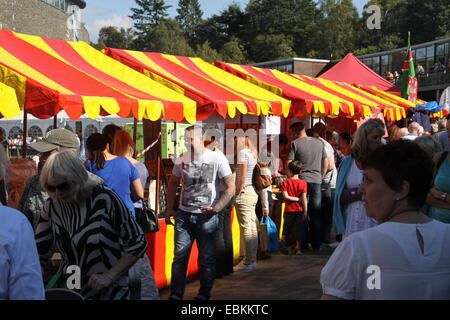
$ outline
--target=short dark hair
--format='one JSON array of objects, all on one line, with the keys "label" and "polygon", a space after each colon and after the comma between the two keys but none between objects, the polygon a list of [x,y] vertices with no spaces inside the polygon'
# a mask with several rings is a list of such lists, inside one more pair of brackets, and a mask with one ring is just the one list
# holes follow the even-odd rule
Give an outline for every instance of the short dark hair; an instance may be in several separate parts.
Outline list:
[{"label": "short dark hair", "polygon": [[292,160],[288,165],[288,169],[294,174],[299,174],[301,171],[303,165],[302,164],[299,160]]},{"label": "short dark hair", "polygon": [[338,135],[343,139],[347,141],[347,144],[351,144],[351,137],[347,132],[343,132]]},{"label": "short dark hair", "polygon": [[434,165],[431,156],[426,153],[417,143],[407,140],[399,139],[381,147],[372,152],[369,156],[365,158],[362,164],[363,169],[372,168],[380,172],[386,184],[393,190],[399,190],[403,181],[407,181],[410,185],[410,192],[408,196],[409,204],[417,206],[419,208],[423,206],[432,183],[433,171]]},{"label": "short dark hair", "polygon": [[292,131],[297,134],[301,133],[305,128],[304,124],[301,122],[297,122],[293,124],[289,127],[290,131]]},{"label": "short dark hair", "polygon": [[102,134],[106,140],[108,144],[111,144],[114,138],[116,131],[121,130],[122,130],[122,128],[112,123],[105,126],[102,131]]}]

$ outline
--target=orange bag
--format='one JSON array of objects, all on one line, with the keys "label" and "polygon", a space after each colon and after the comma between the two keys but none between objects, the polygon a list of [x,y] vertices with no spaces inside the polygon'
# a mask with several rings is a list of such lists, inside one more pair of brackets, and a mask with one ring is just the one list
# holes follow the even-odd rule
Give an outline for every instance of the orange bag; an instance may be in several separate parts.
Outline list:
[{"label": "orange bag", "polygon": [[11,159],[10,164],[6,171],[5,177],[5,181],[7,185],[8,195],[8,206],[13,208],[17,208],[20,198],[26,183],[28,179],[37,174],[36,162],[29,158],[22,159],[20,158],[18,159]]}]

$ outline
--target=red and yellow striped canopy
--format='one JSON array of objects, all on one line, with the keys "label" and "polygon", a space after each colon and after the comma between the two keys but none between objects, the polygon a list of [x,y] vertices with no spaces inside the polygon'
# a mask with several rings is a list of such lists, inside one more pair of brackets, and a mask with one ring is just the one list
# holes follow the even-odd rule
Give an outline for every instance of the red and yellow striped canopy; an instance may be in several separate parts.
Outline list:
[{"label": "red and yellow striped canopy", "polygon": [[267,114],[288,116],[291,102],[261,87],[233,75],[199,58],[182,57],[158,53],[141,52],[109,48],[105,48],[104,53],[141,72],[153,79],[175,90],[196,101],[198,105],[197,120],[203,120],[207,118],[214,112],[224,117],[234,118],[237,110],[242,114],[268,115]]},{"label": "red and yellow striped canopy", "polygon": [[388,117],[398,120],[405,116],[404,110],[396,105],[376,97],[344,83],[334,82],[322,79],[317,79],[305,76],[292,75],[287,73],[283,73],[277,70],[260,68],[250,66],[231,64],[220,62],[214,62],[217,66],[246,80],[267,88],[294,102],[291,110],[291,116],[301,117],[310,115],[314,117],[326,116],[334,118],[338,116],[353,117],[363,117],[369,115],[377,109],[383,108]]},{"label": "red and yellow striped canopy", "polygon": [[[70,42],[20,34],[9,31],[0,30],[0,82],[15,89],[19,106],[38,118],[50,118],[64,108],[70,118],[75,120],[85,113],[93,119],[99,115],[116,114],[122,117],[134,116],[139,119],[145,117],[151,120],[158,120],[163,116],[169,120],[195,122],[196,112],[196,102],[124,65],[83,42]],[[13,104],[1,105],[0,113],[5,116],[12,114],[17,107]]]}]

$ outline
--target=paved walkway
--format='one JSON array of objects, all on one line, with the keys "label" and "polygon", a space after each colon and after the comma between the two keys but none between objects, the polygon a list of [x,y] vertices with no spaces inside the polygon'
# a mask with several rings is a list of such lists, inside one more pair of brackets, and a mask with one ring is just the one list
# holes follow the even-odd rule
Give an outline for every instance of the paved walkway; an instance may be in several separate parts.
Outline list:
[{"label": "paved walkway", "polygon": [[[328,260],[331,252],[319,253],[321,254],[306,253],[300,256],[292,255],[284,255],[280,253],[272,253],[272,259],[261,260],[257,262],[258,266],[257,270],[250,273],[240,272],[236,272],[222,279],[216,279],[212,293],[212,300],[316,300],[321,297],[322,292],[319,280],[321,271]],[[187,283],[184,299],[189,300],[193,300],[198,292],[199,286],[199,280],[195,280]],[[165,288],[160,291],[160,296],[161,300],[167,300],[170,293],[169,288]]]}]

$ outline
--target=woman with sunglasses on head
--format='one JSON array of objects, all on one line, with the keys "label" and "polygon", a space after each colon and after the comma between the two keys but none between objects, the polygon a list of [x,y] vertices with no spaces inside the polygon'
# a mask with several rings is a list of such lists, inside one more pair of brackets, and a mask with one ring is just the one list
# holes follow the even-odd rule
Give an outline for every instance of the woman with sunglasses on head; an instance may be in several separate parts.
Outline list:
[{"label": "woman with sunglasses on head", "polygon": [[88,173],[79,159],[71,152],[54,153],[48,158],[41,172],[40,181],[42,187],[50,196],[46,203],[38,223],[35,234],[37,246],[40,257],[45,258],[54,245],[57,251],[61,253],[62,259],[59,272],[65,275],[71,272],[68,266],[77,266],[81,272],[80,277],[80,293],[87,299],[128,299],[130,295],[128,276],[127,272],[145,252],[147,245],[144,235],[122,200],[116,193],[106,186],[97,184],[88,178]]},{"label": "woman with sunglasses on head", "polygon": [[362,197],[367,216],[375,219],[379,222],[378,226],[350,235],[338,246],[321,273],[321,282],[323,290],[323,299],[396,299],[401,300],[424,299],[450,299],[450,252],[448,248],[450,241],[450,225],[432,219],[423,214],[420,209],[424,204],[431,185],[433,173],[433,163],[431,157],[413,141],[397,140],[374,151],[362,163],[364,181],[358,191]]}]

